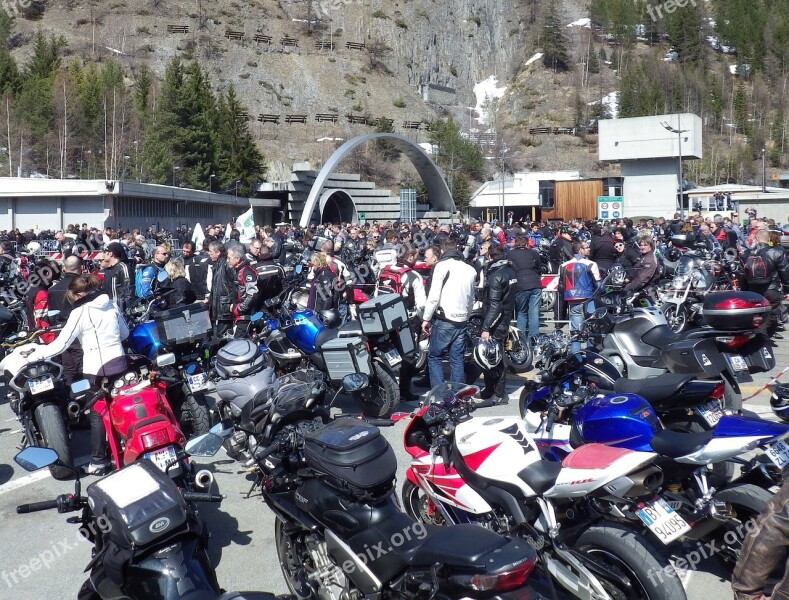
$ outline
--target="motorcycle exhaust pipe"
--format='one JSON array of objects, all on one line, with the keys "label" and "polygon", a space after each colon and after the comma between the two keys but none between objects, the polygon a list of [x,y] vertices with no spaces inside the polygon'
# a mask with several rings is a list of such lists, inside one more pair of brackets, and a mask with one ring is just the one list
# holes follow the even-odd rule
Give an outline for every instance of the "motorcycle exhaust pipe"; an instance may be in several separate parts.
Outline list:
[{"label": "motorcycle exhaust pipe", "polygon": [[210,489],[214,481],[214,477],[212,473],[205,469],[201,469],[195,476],[195,485],[199,488],[206,490]]},{"label": "motorcycle exhaust pipe", "polygon": [[633,486],[627,491],[627,495],[631,497],[639,497],[652,494],[662,485],[663,479],[663,474],[661,470],[654,466],[650,466],[642,470],[628,475],[628,478],[633,482]]},{"label": "motorcycle exhaust pipe", "polygon": [[74,401],[70,401],[67,405],[67,413],[69,418],[75,420],[79,419],[82,409],[79,403]]}]

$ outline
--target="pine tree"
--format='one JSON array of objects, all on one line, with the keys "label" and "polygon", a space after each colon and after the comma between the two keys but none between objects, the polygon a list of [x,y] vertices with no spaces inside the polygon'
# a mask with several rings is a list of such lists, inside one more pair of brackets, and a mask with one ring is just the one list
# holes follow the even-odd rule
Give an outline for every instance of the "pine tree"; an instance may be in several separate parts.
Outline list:
[{"label": "pine tree", "polygon": [[134,92],[135,106],[140,116],[147,115],[150,107],[149,104],[150,100],[149,98],[153,82],[150,69],[147,63],[142,63],[138,69]]},{"label": "pine tree", "polygon": [[589,73],[594,74],[598,74],[600,71],[600,63],[598,59],[597,55],[591,47],[588,58],[588,63],[587,67]]},{"label": "pine tree", "polygon": [[211,90],[210,84],[198,63],[192,63],[186,69],[186,83],[182,91],[182,112],[179,119],[180,135],[177,140],[175,157],[180,169],[179,179],[185,186],[197,189],[203,189],[209,185],[210,174],[215,171],[217,127],[217,118],[216,101]]},{"label": "pine tree", "polygon": [[736,87],[733,101],[734,123],[738,133],[748,134],[750,129],[749,114],[749,106],[746,89],[743,82],[741,80]]},{"label": "pine tree", "polygon": [[542,62],[546,67],[550,68],[555,72],[563,72],[569,70],[570,66],[570,58],[567,46],[567,41],[564,35],[555,0],[552,0],[546,13],[542,30],[542,38],[541,40],[543,52]]},{"label": "pine tree", "polygon": [[169,64],[166,69],[164,82],[160,93],[156,111],[152,113],[150,126],[147,131],[143,141],[144,152],[143,157],[143,178],[149,182],[163,184],[172,183],[173,168],[176,164],[178,139],[181,135],[180,124],[183,102],[181,96],[181,90],[185,84],[185,68],[177,56]]},{"label": "pine tree", "polygon": [[[385,139],[377,139],[374,144],[375,153],[385,162],[396,162],[400,160],[402,152],[390,141]],[[379,119],[376,128],[375,133],[394,133],[394,127],[392,121],[385,119]]]},{"label": "pine tree", "polygon": [[247,195],[251,192],[252,186],[263,178],[265,174],[265,159],[258,149],[250,132],[248,122],[241,114],[245,111],[236,94],[235,90],[231,85],[225,94],[219,96],[217,111],[218,115],[218,128],[216,165],[219,172],[220,185],[227,189],[234,185],[235,181],[240,180],[239,193]]}]

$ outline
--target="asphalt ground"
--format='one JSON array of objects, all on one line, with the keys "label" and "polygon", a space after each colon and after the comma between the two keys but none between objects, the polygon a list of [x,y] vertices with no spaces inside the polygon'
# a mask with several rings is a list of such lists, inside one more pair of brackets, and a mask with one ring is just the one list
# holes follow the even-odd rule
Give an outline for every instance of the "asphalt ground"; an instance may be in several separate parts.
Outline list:
[{"label": "asphalt ground", "polygon": [[[0,599],[44,600],[74,598],[85,578],[83,570],[90,559],[90,544],[81,539],[76,525],[66,523],[67,516],[51,510],[18,516],[14,510],[18,504],[53,499],[59,494],[73,492],[73,482],[52,480],[46,469],[30,475],[12,461],[22,437],[18,424],[6,400],[0,400]],[[273,536],[273,516],[257,495],[248,496],[252,477],[221,452],[211,460],[199,459],[198,463],[214,473],[218,489],[227,496],[221,505],[202,505],[201,513],[208,523],[212,534],[210,548],[220,584],[227,590],[262,590],[283,595],[287,591],[277,560]],[[712,557],[685,571],[683,578],[690,600],[707,600],[712,597],[731,598],[728,572]],[[789,338],[776,346],[777,367],[772,373],[756,375],[753,382],[743,386],[743,397],[755,395],[745,402],[745,413],[770,418],[769,394],[761,388],[789,365]],[[401,422],[382,431],[397,453],[399,469],[398,494],[408,460],[401,441],[405,424]],[[510,405],[481,409],[479,414],[500,416],[517,415],[517,400],[523,379],[509,376]],[[75,432],[73,443],[78,462],[87,462],[89,449],[87,430]],[[353,411],[351,404],[341,398],[336,413]],[[404,411],[416,408],[417,402],[400,406]],[[83,480],[86,485],[96,478],[89,477]],[[5,391],[0,389],[0,399],[5,397]]]}]

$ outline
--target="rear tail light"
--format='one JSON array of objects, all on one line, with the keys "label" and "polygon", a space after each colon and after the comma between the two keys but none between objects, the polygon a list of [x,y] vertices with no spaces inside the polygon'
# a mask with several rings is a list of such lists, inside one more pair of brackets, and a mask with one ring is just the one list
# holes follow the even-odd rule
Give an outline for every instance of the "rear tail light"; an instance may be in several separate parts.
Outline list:
[{"label": "rear tail light", "polygon": [[712,391],[709,396],[710,399],[717,400],[723,400],[725,392],[725,387],[723,383],[718,383]]},{"label": "rear tail light", "polygon": [[[750,334],[744,334],[740,335],[717,337],[716,340],[731,349],[735,349],[747,343],[751,339],[752,335]],[[754,327],[758,327],[757,320],[760,322],[762,318],[761,316],[754,316]]]},{"label": "rear tail light", "polygon": [[499,573],[489,573],[470,575],[454,575],[450,577],[453,582],[476,591],[487,591],[504,592],[516,589],[523,586],[535,567],[537,559],[535,555],[523,561],[508,567],[503,571]]},{"label": "rear tail light", "polygon": [[143,447],[146,450],[169,444],[170,440],[168,428],[164,427],[154,431],[148,432],[140,436]]}]

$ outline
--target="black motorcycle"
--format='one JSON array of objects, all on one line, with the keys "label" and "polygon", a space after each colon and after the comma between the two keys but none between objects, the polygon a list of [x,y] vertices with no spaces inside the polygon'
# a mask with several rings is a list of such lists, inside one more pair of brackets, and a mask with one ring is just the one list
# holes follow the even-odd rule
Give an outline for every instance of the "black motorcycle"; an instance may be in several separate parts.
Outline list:
[{"label": "black motorcycle", "polygon": [[[192,505],[197,502],[221,502],[222,495],[180,490],[169,476],[149,461],[138,461],[89,485],[85,496],[81,496],[81,482],[77,473],[74,494],[60,494],[56,499],[17,506],[17,513],[23,514],[42,510],[57,509],[60,514],[81,511],[81,516],[68,518],[69,523],[79,524],[81,534],[94,545],[91,560],[86,569],[90,574],[77,594],[78,600],[176,600],[187,598],[210,600],[275,600],[275,596],[267,593],[222,593],[207,553],[208,531]],[[29,472],[54,463],[59,459],[51,449],[28,448],[18,454],[14,460]],[[221,446],[221,436],[219,445],[208,447],[212,440],[206,436],[189,447],[202,455],[216,452]]]},{"label": "black motorcycle", "polygon": [[[289,589],[296,598],[425,598],[446,599],[472,597],[476,599],[506,598],[511,591],[519,597],[534,592],[526,582],[536,563],[536,551],[521,540],[510,540],[491,531],[472,525],[434,528],[415,521],[400,511],[395,500],[396,455],[374,425],[348,416],[331,422],[308,407],[309,397],[288,397],[283,401],[273,400],[255,427],[261,434],[261,444],[253,454],[258,477],[256,482],[268,507],[276,514],[275,541],[279,561]],[[368,383],[366,375],[348,375],[344,385],[348,393],[356,393]]]}]

